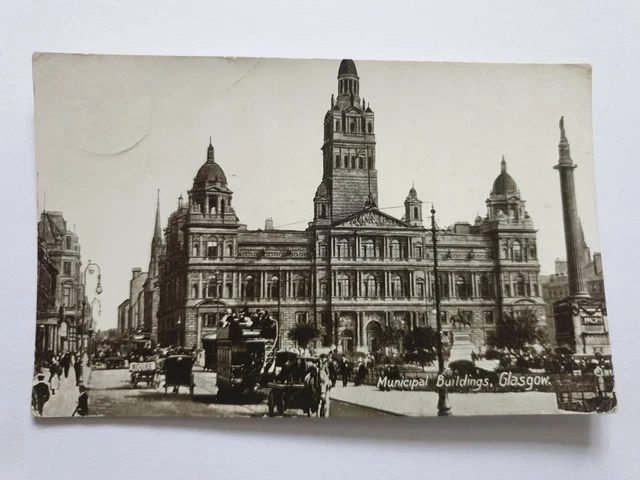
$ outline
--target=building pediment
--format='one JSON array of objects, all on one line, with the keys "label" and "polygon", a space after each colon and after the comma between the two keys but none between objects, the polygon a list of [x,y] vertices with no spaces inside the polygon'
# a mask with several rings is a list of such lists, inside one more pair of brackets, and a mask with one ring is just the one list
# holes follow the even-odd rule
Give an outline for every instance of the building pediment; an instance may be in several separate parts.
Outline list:
[{"label": "building pediment", "polygon": [[409,228],[407,224],[391,216],[381,212],[374,208],[372,209],[367,209],[352,215],[334,224],[334,227],[379,228]]}]

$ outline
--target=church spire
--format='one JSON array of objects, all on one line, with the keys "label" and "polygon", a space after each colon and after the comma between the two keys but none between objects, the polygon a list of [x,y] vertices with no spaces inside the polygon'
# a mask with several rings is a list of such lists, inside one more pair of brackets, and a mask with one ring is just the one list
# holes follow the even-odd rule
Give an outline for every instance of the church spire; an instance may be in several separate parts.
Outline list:
[{"label": "church spire", "polygon": [[154,235],[154,241],[158,240],[162,241],[162,234],[161,223],[160,210],[159,189],[157,191],[157,205],[155,222]]}]

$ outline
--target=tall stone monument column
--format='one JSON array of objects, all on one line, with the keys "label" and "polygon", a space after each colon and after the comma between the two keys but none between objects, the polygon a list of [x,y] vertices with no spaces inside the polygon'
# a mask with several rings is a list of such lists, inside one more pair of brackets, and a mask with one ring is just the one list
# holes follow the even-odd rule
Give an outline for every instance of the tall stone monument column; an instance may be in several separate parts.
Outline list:
[{"label": "tall stone monument column", "polygon": [[559,171],[567,261],[569,288],[569,296],[554,303],[554,313],[556,325],[556,340],[559,345],[568,347],[580,355],[592,355],[596,353],[610,354],[610,347],[607,322],[600,304],[591,298],[586,287],[584,271],[585,266],[581,254],[581,228],[578,214],[574,178],[574,170],[577,166],[570,157],[570,147],[566,136],[563,117],[560,124],[559,162],[554,168]]}]

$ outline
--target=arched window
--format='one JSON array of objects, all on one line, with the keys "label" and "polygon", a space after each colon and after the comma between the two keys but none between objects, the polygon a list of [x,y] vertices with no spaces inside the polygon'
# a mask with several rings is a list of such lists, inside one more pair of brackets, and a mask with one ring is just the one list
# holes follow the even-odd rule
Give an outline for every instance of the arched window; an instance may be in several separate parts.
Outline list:
[{"label": "arched window", "polygon": [[[449,286],[448,273],[442,271],[439,275],[439,279],[438,283],[440,291],[440,298],[449,298]],[[431,283],[431,291],[435,293],[436,289],[435,283],[433,280]]]},{"label": "arched window", "polygon": [[337,290],[336,295],[339,297],[349,297],[351,294],[351,283],[349,277],[344,274],[340,274],[337,279]]},{"label": "arched window", "polygon": [[336,247],[336,256],[339,258],[345,258],[349,256],[349,247],[348,242],[346,239],[342,239],[337,242]]},{"label": "arched window", "polygon": [[480,277],[479,285],[480,295],[481,298],[486,299],[490,298],[491,295],[490,290],[490,286],[489,281],[487,277],[483,275],[483,276]]},{"label": "arched window", "polygon": [[358,157],[358,168],[360,169],[364,169],[364,158],[362,157]]},{"label": "arched window", "polygon": [[470,298],[469,283],[464,276],[458,276],[456,279],[456,296],[459,298]]},{"label": "arched window", "polygon": [[336,168],[340,168],[341,167],[340,156],[338,155],[336,155],[335,160],[335,164]]},{"label": "arched window", "polygon": [[356,168],[356,163],[355,156],[352,156],[351,159],[351,168],[354,169]]},{"label": "arched window", "polygon": [[524,276],[518,276],[516,279],[516,296],[520,297],[524,297],[526,293],[525,281],[523,277]]},{"label": "arched window", "polygon": [[192,293],[191,291],[192,298],[198,298],[199,296],[199,285],[196,283],[195,282],[192,286]]},{"label": "arched window", "polygon": [[512,259],[515,261],[522,261],[522,250],[520,242],[516,240],[512,244]]},{"label": "arched window", "polygon": [[374,246],[374,242],[370,239],[366,239],[361,242],[361,253],[362,257],[367,258],[373,258],[375,255]]},{"label": "arched window", "polygon": [[511,293],[510,285],[508,283],[504,285],[504,296],[506,297],[510,297]]},{"label": "arched window", "polygon": [[327,214],[326,213],[326,206],[325,204],[321,204],[320,207],[320,217],[322,218],[326,218]]},{"label": "arched window", "polygon": [[233,244],[231,243],[230,242],[227,246],[227,256],[229,257],[233,256]]},{"label": "arched window", "polygon": [[221,199],[220,206],[220,213],[223,214],[224,214],[226,210],[225,209],[225,200],[223,199]]},{"label": "arched window", "polygon": [[419,209],[418,207],[414,207],[414,219],[418,220],[419,218]]},{"label": "arched window", "polygon": [[220,283],[218,279],[215,277],[211,277],[213,278],[210,278],[207,284],[207,288],[206,297],[209,298],[218,298],[219,296],[219,287]]},{"label": "arched window", "polygon": [[207,249],[206,253],[207,257],[212,258],[216,258],[219,256],[218,247],[218,242],[215,240],[209,240],[207,243]]},{"label": "arched window", "polygon": [[371,134],[372,132],[373,126],[372,128],[372,124],[370,121],[368,124],[368,133]]},{"label": "arched window", "polygon": [[280,279],[274,275],[267,279],[267,296],[270,298],[277,298],[281,295],[280,288]]},{"label": "arched window", "polygon": [[390,283],[391,290],[390,295],[392,297],[400,297],[404,295],[403,288],[402,278],[398,275],[392,275]]},{"label": "arched window", "polygon": [[364,291],[364,296],[370,298],[379,297],[379,286],[377,280],[375,276],[369,273],[366,277],[363,283]]},{"label": "arched window", "polygon": [[390,242],[390,257],[393,258],[400,258],[400,242],[395,239]]},{"label": "arched window", "polygon": [[[537,283],[533,283],[533,296],[537,297],[539,294],[538,288],[538,284]],[[594,293],[598,293],[596,285],[594,285],[593,288]]]},{"label": "arched window", "polygon": [[338,131],[339,132],[341,128],[341,124],[339,120],[337,121],[336,122],[336,131]]},{"label": "arched window", "polygon": [[193,245],[192,252],[192,256],[197,257],[200,255],[200,247],[198,242],[194,242]]},{"label": "arched window", "polygon": [[373,163],[373,159],[370,155],[370,157],[368,157],[368,169],[373,169],[374,167]]},{"label": "arched window", "polygon": [[241,296],[250,299],[255,298],[255,282],[254,278],[250,275],[249,275],[244,278],[242,285],[242,289]]},{"label": "arched window", "polygon": [[348,155],[344,155],[344,168],[348,168],[348,164],[349,160]]},{"label": "arched window", "polygon": [[531,246],[530,249],[530,258],[535,259],[536,257],[536,250],[535,246]]}]

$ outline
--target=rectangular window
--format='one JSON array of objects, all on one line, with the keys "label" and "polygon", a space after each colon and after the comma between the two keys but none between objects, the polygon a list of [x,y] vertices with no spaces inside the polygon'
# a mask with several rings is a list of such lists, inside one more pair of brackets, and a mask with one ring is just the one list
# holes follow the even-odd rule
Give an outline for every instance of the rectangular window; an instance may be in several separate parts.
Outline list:
[{"label": "rectangular window", "polygon": [[327,246],[323,244],[319,246],[319,257],[322,258],[326,258],[327,256]]},{"label": "rectangular window", "polygon": [[66,248],[67,250],[71,250],[71,237],[66,237]]},{"label": "rectangular window", "polygon": [[296,312],[295,316],[296,320],[296,324],[306,324],[307,322],[307,312]]},{"label": "rectangular window", "polygon": [[321,281],[320,284],[320,289],[319,296],[323,298],[327,296],[327,282],[325,281]]},{"label": "rectangular window", "polygon": [[216,242],[211,241],[207,242],[207,257],[211,258],[215,258],[218,257],[218,246],[217,242]]},{"label": "rectangular window", "polygon": [[66,285],[64,286],[63,287],[63,306],[66,307],[71,307],[71,286],[67,285]]},{"label": "rectangular window", "polygon": [[67,261],[66,260],[63,264],[63,274],[66,276],[71,276],[71,262]]},{"label": "rectangular window", "polygon": [[492,311],[484,311],[483,314],[484,324],[487,325],[492,325],[494,322],[494,312]]},{"label": "rectangular window", "polygon": [[215,327],[217,324],[216,318],[216,314],[214,313],[206,313],[208,314],[204,314],[204,322],[206,327]]}]

